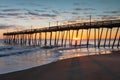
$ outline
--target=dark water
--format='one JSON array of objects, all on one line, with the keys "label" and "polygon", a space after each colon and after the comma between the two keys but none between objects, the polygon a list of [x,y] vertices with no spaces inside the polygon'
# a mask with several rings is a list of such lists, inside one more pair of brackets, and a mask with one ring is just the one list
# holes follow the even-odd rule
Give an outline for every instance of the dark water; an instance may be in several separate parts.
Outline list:
[{"label": "dark water", "polygon": [[[70,58],[75,57],[90,55],[94,55],[97,54],[97,55],[102,54],[107,54],[111,53],[111,51],[112,49],[108,47],[105,48],[101,47],[100,49],[96,48],[93,47],[94,41],[92,40],[90,40],[90,43],[89,48],[87,48],[84,46],[83,45],[81,49],[78,45],[76,48],[74,46],[70,47],[68,46],[65,48],[61,48],[63,47],[57,48],[48,49],[40,48],[38,45],[37,47],[33,46],[29,47],[23,46],[22,47],[20,46],[10,45],[12,46],[8,45],[5,45],[3,42],[3,40],[0,40],[0,74],[8,73],[10,72],[17,71],[30,68],[32,67],[44,65],[58,60]],[[82,40],[82,44],[86,44],[86,43],[85,39],[83,42]],[[103,39],[101,42],[101,46],[103,45],[104,41]],[[111,41],[111,46],[113,42],[114,41]],[[117,49],[117,47],[114,47],[114,49]],[[116,46],[117,42],[117,40],[115,44]],[[108,44],[108,41],[105,43]],[[67,40],[67,44],[69,43]],[[44,41],[43,42],[44,44]]]}]

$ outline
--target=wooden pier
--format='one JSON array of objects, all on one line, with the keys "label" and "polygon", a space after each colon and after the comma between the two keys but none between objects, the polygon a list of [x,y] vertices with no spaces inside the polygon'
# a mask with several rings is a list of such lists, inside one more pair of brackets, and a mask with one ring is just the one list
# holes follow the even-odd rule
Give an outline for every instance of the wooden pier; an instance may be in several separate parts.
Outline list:
[{"label": "wooden pier", "polygon": [[[81,46],[83,45],[82,42],[83,41],[85,40],[84,37],[86,37],[86,43],[86,47],[89,47],[91,38],[92,35],[92,40],[94,40],[94,47],[107,47],[114,48],[115,45],[118,49],[120,46],[120,20],[110,20],[108,21],[102,21],[92,22],[78,23],[62,25],[58,25],[58,22],[56,26],[54,26],[36,29],[31,29],[20,31],[12,32],[8,32],[3,34],[4,38],[4,42],[7,44],[12,44],[28,46],[48,46],[52,47],[53,46],[57,47],[61,46],[63,47],[75,45],[73,46],[77,47],[75,46]],[[104,40],[103,46],[101,46],[101,41]],[[74,37],[79,38],[79,40],[74,40]],[[75,42],[73,45],[73,41],[75,41]]]}]

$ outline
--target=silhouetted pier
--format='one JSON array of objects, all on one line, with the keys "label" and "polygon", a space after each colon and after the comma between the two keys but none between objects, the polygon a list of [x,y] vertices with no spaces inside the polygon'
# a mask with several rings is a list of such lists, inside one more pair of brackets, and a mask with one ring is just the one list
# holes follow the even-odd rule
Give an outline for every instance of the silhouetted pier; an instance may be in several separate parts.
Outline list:
[{"label": "silhouetted pier", "polygon": [[[92,35],[92,39],[94,40],[94,47],[101,47],[101,39],[102,41],[103,39],[103,34],[104,36],[104,45],[102,47],[109,47],[113,48],[115,45],[116,42],[118,44],[116,45],[119,49],[120,45],[120,20],[110,20],[108,21],[100,21],[94,22],[78,23],[62,25],[60,25],[48,27],[36,29],[31,29],[20,31],[12,32],[8,32],[3,34],[4,36],[5,43],[10,44],[17,44],[29,46],[33,45],[40,46],[65,46],[67,45],[67,41],[69,42],[69,46],[73,45],[72,42],[75,41],[74,46],[78,46],[76,45],[83,46],[82,41],[85,40],[84,37],[86,37],[86,43],[86,47],[89,47],[89,43]],[[74,37],[79,38],[79,40],[74,40]],[[112,41],[112,46],[111,44]],[[43,41],[44,39],[44,43]],[[115,35],[112,35],[113,34]]]}]

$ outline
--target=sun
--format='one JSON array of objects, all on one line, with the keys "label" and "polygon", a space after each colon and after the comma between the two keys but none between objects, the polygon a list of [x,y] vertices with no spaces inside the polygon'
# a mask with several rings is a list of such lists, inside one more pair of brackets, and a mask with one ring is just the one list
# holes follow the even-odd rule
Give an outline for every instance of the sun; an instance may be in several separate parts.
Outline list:
[{"label": "sun", "polygon": [[73,40],[80,40],[78,37],[74,37]]}]

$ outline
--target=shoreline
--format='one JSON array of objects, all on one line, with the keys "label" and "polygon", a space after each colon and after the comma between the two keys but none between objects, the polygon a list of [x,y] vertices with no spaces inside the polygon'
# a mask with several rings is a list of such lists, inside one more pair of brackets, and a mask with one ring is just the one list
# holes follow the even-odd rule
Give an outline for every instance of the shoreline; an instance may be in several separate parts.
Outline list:
[{"label": "shoreline", "polygon": [[28,69],[15,72],[13,72],[5,74],[0,74],[0,80],[32,80],[76,80],[80,79],[87,80],[119,80],[120,78],[120,51],[113,51],[111,52],[113,53],[109,54],[93,55],[77,57],[75,58],[65,59],[41,66],[36,67]]}]

